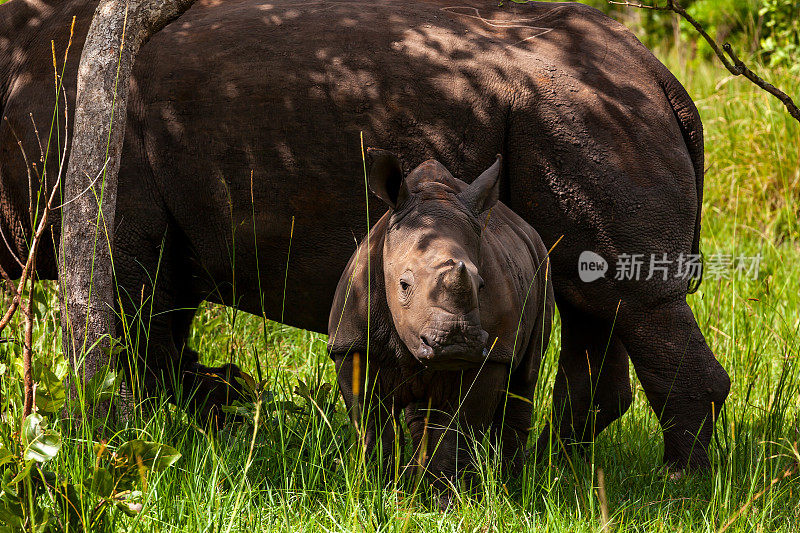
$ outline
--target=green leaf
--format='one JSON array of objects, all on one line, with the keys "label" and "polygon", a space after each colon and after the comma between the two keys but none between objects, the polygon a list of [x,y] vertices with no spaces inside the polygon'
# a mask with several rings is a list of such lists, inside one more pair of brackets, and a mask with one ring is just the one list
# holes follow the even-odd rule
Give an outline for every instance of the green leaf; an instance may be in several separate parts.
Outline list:
[{"label": "green leaf", "polygon": [[98,468],[94,473],[91,481],[90,490],[101,497],[106,498],[112,497],[114,490],[114,479],[111,473],[105,468]]},{"label": "green leaf", "polygon": [[39,371],[40,376],[35,391],[35,404],[38,410],[48,413],[55,413],[59,411],[64,404],[66,399],[66,391],[62,380],[48,368],[43,366]]},{"label": "green leaf", "polygon": [[4,486],[4,489],[16,495],[17,495],[16,488],[15,486],[24,480],[29,478],[33,466],[33,462],[25,462],[23,467],[11,480],[8,484]]},{"label": "green leaf", "polygon": [[32,460],[41,463],[48,461],[56,456],[61,447],[62,443],[61,435],[57,432],[53,430],[45,430],[32,442],[28,446],[25,451],[24,456],[25,460]]},{"label": "green leaf", "polygon": [[256,395],[258,391],[258,383],[248,374],[242,371],[241,370],[240,375],[234,376],[234,381],[237,383],[241,390],[246,392],[251,395]]},{"label": "green leaf", "polygon": [[137,465],[140,457],[142,465],[155,471],[161,471],[175,463],[182,455],[172,447],[153,442],[146,441],[139,439],[135,439],[122,444],[116,452],[118,457],[125,460],[130,465]]},{"label": "green leaf", "polygon": [[69,364],[67,360],[63,358],[58,358],[55,362],[53,373],[62,381],[66,378],[70,368]]},{"label": "green leaf", "polygon": [[11,531],[19,531],[19,528],[23,528],[23,509],[20,501],[7,493],[0,493],[0,522]]},{"label": "green leaf", "polygon": [[305,399],[310,400],[311,394],[309,388],[305,382],[299,379],[298,380],[298,384],[295,389],[294,393]]},{"label": "green leaf", "polygon": [[36,413],[31,413],[24,421],[22,430],[23,436],[23,442],[26,447],[23,456],[25,460],[31,460],[42,463],[52,459],[58,452],[61,446],[61,435],[56,431],[43,429],[44,418]]},{"label": "green leaf", "polygon": [[14,461],[16,457],[13,453],[1,445],[0,446],[0,467],[6,464]]},{"label": "green leaf", "polygon": [[107,367],[96,373],[86,384],[86,399],[89,404],[95,405],[112,399],[117,390],[122,378],[122,374],[116,372]]},{"label": "green leaf", "polygon": [[41,434],[43,430],[41,426],[44,424],[44,418],[40,415],[36,413],[32,413],[27,416],[23,423],[22,430],[23,444],[27,445],[35,440],[37,436]]},{"label": "green leaf", "polygon": [[132,502],[126,501],[119,501],[115,503],[117,509],[118,509],[126,515],[130,517],[134,517],[141,512],[143,507],[141,503]]},{"label": "green leaf", "polygon": [[16,489],[16,482],[12,482],[15,477],[14,470],[12,467],[7,467],[3,470],[2,477],[0,480],[0,490],[2,491],[0,494],[5,494],[9,497],[11,496],[18,497],[18,492]]}]

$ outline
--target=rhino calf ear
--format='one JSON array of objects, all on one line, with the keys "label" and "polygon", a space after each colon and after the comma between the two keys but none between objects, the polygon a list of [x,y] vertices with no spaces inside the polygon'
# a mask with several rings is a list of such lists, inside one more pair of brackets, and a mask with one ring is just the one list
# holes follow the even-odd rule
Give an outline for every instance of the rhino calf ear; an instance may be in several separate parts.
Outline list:
[{"label": "rhino calf ear", "polygon": [[463,191],[459,194],[459,198],[471,211],[477,215],[493,207],[499,198],[499,190],[500,174],[502,157],[498,153],[495,163],[486,170]]},{"label": "rhino calf ear", "polygon": [[367,176],[369,189],[394,209],[403,202],[408,194],[403,175],[401,162],[395,154],[385,150],[371,148],[367,149]]}]

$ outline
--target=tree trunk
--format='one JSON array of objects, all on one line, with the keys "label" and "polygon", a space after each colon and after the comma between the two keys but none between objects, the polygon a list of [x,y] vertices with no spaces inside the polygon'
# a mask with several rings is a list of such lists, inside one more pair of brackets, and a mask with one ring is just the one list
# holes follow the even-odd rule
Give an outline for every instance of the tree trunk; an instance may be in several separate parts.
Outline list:
[{"label": "tree trunk", "polygon": [[[112,251],[117,193],[117,177],[124,137],[130,78],[135,57],[139,49],[150,37],[176,18],[193,4],[194,0],[101,0],[94,15],[83,50],[79,67],[75,115],[70,159],[63,188],[64,207],[60,243],[59,273],[62,297],[62,326],[64,351],[74,370],[85,382],[109,363],[109,347],[114,334],[114,303]],[[96,414],[102,414],[107,407]]]}]

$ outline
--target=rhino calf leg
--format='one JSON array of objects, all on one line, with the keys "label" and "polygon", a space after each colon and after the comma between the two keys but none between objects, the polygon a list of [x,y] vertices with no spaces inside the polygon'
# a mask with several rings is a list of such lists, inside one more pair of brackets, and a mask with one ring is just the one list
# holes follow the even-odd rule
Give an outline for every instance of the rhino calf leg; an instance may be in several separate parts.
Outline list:
[{"label": "rhino calf leg", "polygon": [[439,506],[445,508],[451,504],[454,488],[461,474],[483,457],[473,457],[474,445],[491,426],[497,409],[501,404],[508,381],[508,366],[501,364],[490,363],[477,370],[466,371],[461,374],[460,384],[443,407],[430,407],[421,401],[406,408],[406,421],[412,439],[416,466],[429,478],[434,489],[439,490]]},{"label": "rhino calf leg", "polygon": [[552,322],[553,306],[546,306],[543,310],[543,315],[537,318],[536,325],[531,335],[525,355],[518,366],[511,374],[508,384],[508,394],[503,397],[497,408],[492,426],[496,439],[501,443],[503,468],[512,476],[518,475],[522,472],[527,456],[526,448],[533,417],[533,401],[543,355],[549,343]]},{"label": "rhino calf leg", "polygon": [[610,325],[561,305],[562,327],[562,345],[553,395],[552,419],[554,427],[546,427],[537,441],[537,452],[540,456],[549,450],[562,451],[558,438],[565,445],[577,444],[582,448],[596,437],[600,432],[626,412],[633,400],[629,376],[628,353],[617,335],[613,333]]},{"label": "rhino calf leg", "polygon": [[465,440],[468,436],[462,432],[456,416],[419,404],[412,404],[405,408],[406,421],[412,441],[414,458],[413,463],[416,472],[427,477],[430,484],[437,494],[439,507],[446,510],[452,503],[454,494],[453,490],[457,483],[459,473],[468,465]]},{"label": "rhino calf leg", "polygon": [[357,429],[365,458],[370,459],[376,456],[380,461],[387,480],[394,471],[395,464],[404,446],[404,437],[397,418],[398,410],[395,406],[391,396],[382,394],[376,372],[371,368],[364,368],[365,364],[360,355],[348,354],[344,356],[335,356],[334,360],[337,374],[337,382],[352,422]]},{"label": "rhino calf leg", "polygon": [[730,379],[708,346],[689,307],[684,300],[663,307],[639,312],[622,312],[620,334],[629,353],[637,374],[652,408],[658,417],[664,436],[664,463],[676,468],[706,468],[710,466],[707,450],[712,436],[714,423],[730,390]]},{"label": "rhino calf leg", "polygon": [[[526,458],[526,447],[529,434],[529,429],[532,421],[533,405],[529,401],[514,397],[508,397],[498,408],[492,428],[494,438],[501,443],[503,469],[513,476],[517,476],[522,472]],[[511,392],[526,399],[532,398],[532,386],[530,393]]]}]

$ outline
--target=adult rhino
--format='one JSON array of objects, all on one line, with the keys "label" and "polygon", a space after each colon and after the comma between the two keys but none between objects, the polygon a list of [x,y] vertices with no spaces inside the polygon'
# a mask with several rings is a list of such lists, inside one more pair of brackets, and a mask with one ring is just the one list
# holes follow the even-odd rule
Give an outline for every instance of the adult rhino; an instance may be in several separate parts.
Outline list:
[{"label": "adult rhino", "polygon": [[[617,280],[611,273],[587,284],[578,277],[578,254],[589,249],[613,265],[624,254],[675,258],[698,251],[703,173],[702,125],[695,107],[682,86],[624,26],[581,4],[465,2],[314,1],[201,0],[142,48],[135,66],[119,180],[115,267],[126,313],[132,314],[146,295],[153,294],[147,364],[152,377],[197,365],[185,343],[196,306],[205,298],[323,333],[339,275],[367,226],[359,133],[371,144],[402,154],[406,168],[433,157],[459,176],[476,176],[501,153],[505,162],[500,200],[534,226],[552,252],[553,280],[562,321],[562,348],[554,395],[556,430],[564,441],[587,441],[626,411],[630,403],[629,357],[664,431],[664,461],[677,467],[706,466],[713,421],[729,391],[729,378],[708,347],[685,298],[688,280],[675,276]],[[72,103],[79,54],[96,2],[67,0],[14,0],[0,7],[0,92],[4,121],[0,127],[0,227],[17,257],[26,255],[28,180],[12,127],[29,155],[39,153],[29,114],[46,133],[54,108],[51,38],[60,54],[66,46],[71,17],[78,17],[64,83]],[[52,244],[37,262],[40,277],[56,278]],[[13,276],[20,268],[0,241],[0,264]],[[284,276],[293,216],[294,226],[284,304]],[[386,208],[371,201],[370,221],[377,220]],[[49,157],[49,179],[54,179],[56,157]]]}]

